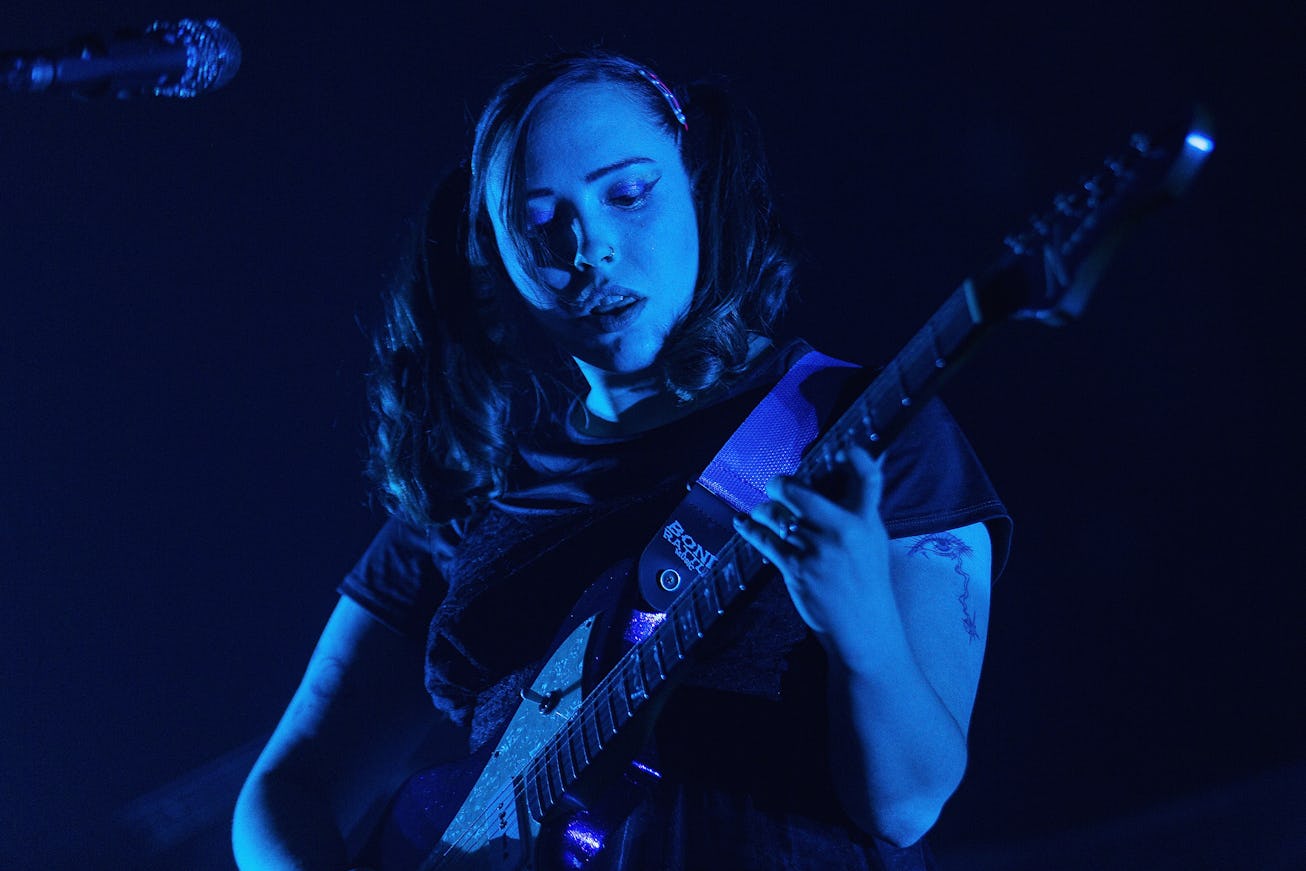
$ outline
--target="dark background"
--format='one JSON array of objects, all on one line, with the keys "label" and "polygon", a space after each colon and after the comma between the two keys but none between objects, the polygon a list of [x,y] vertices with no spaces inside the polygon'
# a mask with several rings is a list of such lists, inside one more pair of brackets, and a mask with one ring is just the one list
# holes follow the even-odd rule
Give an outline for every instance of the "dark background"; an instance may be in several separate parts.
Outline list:
[{"label": "dark background", "polygon": [[[1082,324],[1062,331],[1008,327],[945,392],[1017,519],[1016,550],[994,597],[988,659],[973,727],[971,772],[935,832],[948,867],[1016,867],[1042,850],[1098,856],[1099,867],[1295,867],[1306,786],[1300,417],[1302,67],[1302,5],[1229,4],[1216,10],[1117,2],[820,7],[808,4],[484,5],[474,12],[432,2],[376,7],[213,0],[207,4],[11,0],[1,17],[0,48],[33,49],[158,18],[216,16],[242,38],[245,66],[227,89],[192,101],[85,102],[68,98],[0,96],[0,401],[3,729],[0,737],[0,856],[5,866],[229,867],[223,826],[252,751],[275,723],[335,598],[333,588],[381,523],[363,483],[365,328],[426,191],[469,145],[471,118],[511,66],[552,49],[599,45],[647,59],[670,83],[713,72],[729,75],[766,129],[782,211],[804,244],[803,298],[788,326],[833,354],[866,362],[885,361],[959,281],[998,253],[1002,237],[1140,129],[1157,129],[1201,98],[1219,122],[1218,150],[1189,198],[1140,229],[1114,264]],[[1157,843],[1192,852],[1186,861],[1138,858]]]}]

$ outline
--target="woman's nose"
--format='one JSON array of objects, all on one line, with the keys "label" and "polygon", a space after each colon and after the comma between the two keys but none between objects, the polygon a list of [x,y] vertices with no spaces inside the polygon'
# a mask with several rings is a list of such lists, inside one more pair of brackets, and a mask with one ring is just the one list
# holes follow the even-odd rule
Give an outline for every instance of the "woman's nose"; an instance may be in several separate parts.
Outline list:
[{"label": "woman's nose", "polygon": [[609,265],[616,262],[617,254],[615,246],[599,228],[593,225],[585,226],[578,217],[571,222],[571,227],[575,245],[572,265],[576,270],[592,269],[600,264]]}]

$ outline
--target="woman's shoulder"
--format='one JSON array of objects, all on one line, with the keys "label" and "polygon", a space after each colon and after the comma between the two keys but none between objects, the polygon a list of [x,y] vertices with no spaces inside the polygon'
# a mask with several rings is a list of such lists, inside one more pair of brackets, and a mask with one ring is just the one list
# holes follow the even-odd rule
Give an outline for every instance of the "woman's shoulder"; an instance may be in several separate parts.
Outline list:
[{"label": "woman's shoulder", "polygon": [[424,633],[430,616],[447,591],[446,569],[464,532],[466,520],[428,526],[419,525],[392,515],[383,524],[362,556],[338,586],[337,591],[361,605],[381,622],[403,635],[419,636]]}]

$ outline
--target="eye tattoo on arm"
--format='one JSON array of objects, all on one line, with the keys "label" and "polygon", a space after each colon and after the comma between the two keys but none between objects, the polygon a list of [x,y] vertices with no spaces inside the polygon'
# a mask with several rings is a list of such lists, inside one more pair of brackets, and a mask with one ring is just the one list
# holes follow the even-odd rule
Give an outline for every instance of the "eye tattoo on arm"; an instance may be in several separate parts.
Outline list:
[{"label": "eye tattoo on arm", "polygon": [[915,539],[908,551],[909,556],[920,555],[928,559],[932,555],[952,560],[955,572],[963,579],[962,590],[957,597],[963,612],[962,623],[971,641],[979,638],[975,616],[969,612],[970,576],[963,568],[964,558],[972,554],[973,550],[957,536],[945,532],[925,535]]}]

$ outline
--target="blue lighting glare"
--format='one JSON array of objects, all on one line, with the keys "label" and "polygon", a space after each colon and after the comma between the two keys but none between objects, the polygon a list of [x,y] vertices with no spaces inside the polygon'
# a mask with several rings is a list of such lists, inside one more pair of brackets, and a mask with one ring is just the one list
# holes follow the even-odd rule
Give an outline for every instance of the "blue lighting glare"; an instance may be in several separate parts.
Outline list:
[{"label": "blue lighting glare", "polygon": [[665,613],[659,612],[647,612],[636,610],[632,614],[623,634],[623,638],[626,642],[634,644],[643,641],[666,617]]},{"label": "blue lighting glare", "polygon": [[1186,143],[1190,146],[1205,153],[1213,150],[1214,144],[1210,138],[1204,135],[1197,133],[1190,133],[1186,139]]},{"label": "blue lighting glare", "polygon": [[579,815],[569,820],[562,833],[562,860],[565,867],[578,870],[586,867],[603,846],[605,833],[589,823]]}]

